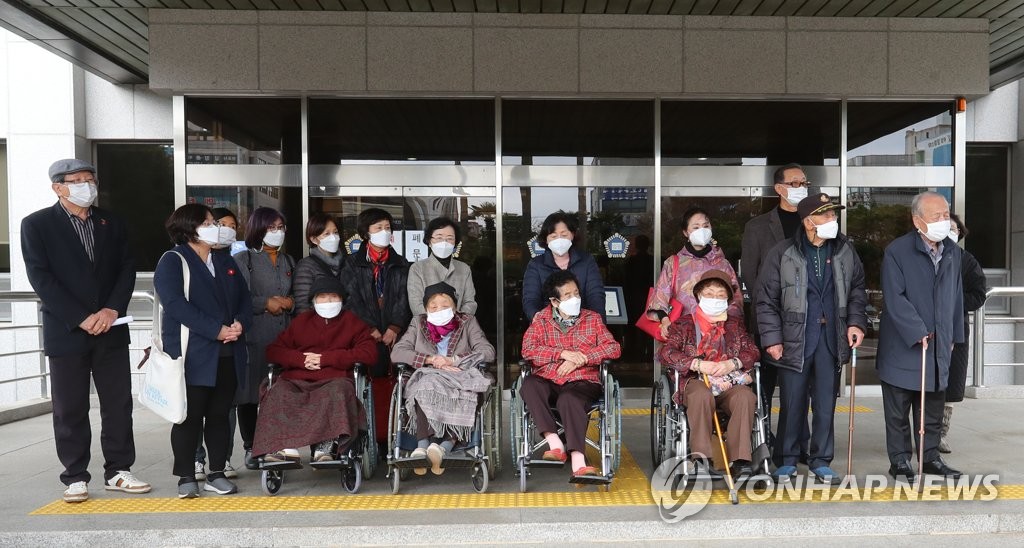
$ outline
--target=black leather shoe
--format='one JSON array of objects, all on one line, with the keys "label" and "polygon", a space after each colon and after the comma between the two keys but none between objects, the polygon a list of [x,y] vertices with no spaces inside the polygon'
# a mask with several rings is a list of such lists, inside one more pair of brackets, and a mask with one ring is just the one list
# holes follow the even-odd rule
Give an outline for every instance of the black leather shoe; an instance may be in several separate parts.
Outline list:
[{"label": "black leather shoe", "polygon": [[942,476],[957,479],[961,476],[961,472],[949,466],[940,458],[936,458],[935,460],[925,463],[922,467],[922,473]]},{"label": "black leather shoe", "polygon": [[889,474],[896,480],[904,479],[910,483],[914,482],[915,477],[915,473],[908,460],[903,460],[899,462],[891,464],[889,470]]},{"label": "black leather shoe", "polygon": [[257,459],[252,456],[252,451],[247,449],[244,456],[244,464],[247,470],[255,470],[259,469],[259,463]]},{"label": "black leather shoe", "polygon": [[734,481],[741,482],[746,480],[753,475],[752,467],[750,462],[745,460],[736,460],[731,467],[731,471]]}]

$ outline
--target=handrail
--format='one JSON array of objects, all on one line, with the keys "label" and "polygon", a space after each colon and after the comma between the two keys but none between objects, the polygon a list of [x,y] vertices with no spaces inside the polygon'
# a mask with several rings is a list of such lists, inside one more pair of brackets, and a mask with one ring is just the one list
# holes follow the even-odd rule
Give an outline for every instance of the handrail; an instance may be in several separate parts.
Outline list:
[{"label": "handrail", "polygon": [[[38,374],[22,376],[3,380],[0,384],[23,381],[37,378],[40,379],[40,395],[45,398],[48,393],[48,378],[50,374],[48,370],[42,342],[42,331],[40,310],[37,305],[37,322],[30,324],[6,326],[11,329],[26,329],[30,328],[39,330],[39,347],[31,350],[0,352],[0,358],[5,358],[28,354],[39,354],[39,370]],[[41,303],[39,296],[32,291],[0,290],[0,303]],[[133,291],[130,301],[144,301],[153,305],[155,315],[157,304],[155,293],[151,291]]]},{"label": "handrail", "polygon": [[[987,290],[985,303],[975,312],[974,335],[975,343],[972,387],[984,387],[985,343],[986,304],[989,298],[996,297],[1015,297],[1024,296],[1024,287],[1018,286],[1010,286],[1008,287],[992,287]],[[992,365],[1021,367],[1024,363],[1001,363]],[[1009,343],[1021,343],[1022,341],[1010,340],[1012,341],[999,341]]]}]

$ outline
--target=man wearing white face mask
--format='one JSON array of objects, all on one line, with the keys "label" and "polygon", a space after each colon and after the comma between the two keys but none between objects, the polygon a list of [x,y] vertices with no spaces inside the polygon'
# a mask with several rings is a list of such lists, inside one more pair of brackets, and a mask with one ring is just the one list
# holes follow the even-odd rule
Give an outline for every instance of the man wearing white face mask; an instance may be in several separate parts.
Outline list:
[{"label": "man wearing white face mask", "polygon": [[305,235],[310,246],[309,255],[298,262],[294,272],[292,286],[295,302],[296,313],[301,313],[311,308],[309,291],[315,281],[324,276],[340,279],[343,266],[343,254],[339,253],[341,238],[335,219],[329,214],[319,212],[310,215],[306,225]]},{"label": "man wearing white face mask", "polygon": [[[740,281],[752,298],[748,326],[758,341],[756,310],[758,279],[765,258],[770,250],[780,242],[791,239],[801,229],[801,222],[797,207],[801,200],[807,197],[811,185],[802,167],[795,163],[790,163],[777,168],[773,175],[774,190],[780,199],[777,207],[748,221],[744,228],[741,248]],[[763,404],[770,408],[776,385],[776,369],[766,355],[762,355],[762,374],[761,379]],[[805,457],[809,430],[805,428],[801,446]]]},{"label": "man wearing white face mask", "polygon": [[925,389],[923,462],[919,464],[919,472],[957,478],[961,473],[947,465],[938,455],[945,394],[948,384],[953,344],[964,342],[962,264],[962,251],[949,236],[950,218],[949,206],[944,197],[936,192],[924,192],[914,197],[911,207],[914,230],[898,238],[886,247],[881,272],[884,310],[882,314],[876,363],[881,382],[886,426],[886,444],[891,466],[889,472],[895,477],[913,480],[915,474],[909,460],[912,450],[909,415],[912,405],[915,440],[920,418],[917,407],[921,393],[922,378],[921,355],[925,354],[924,381]]},{"label": "man wearing white face mask", "polygon": [[26,217],[21,223],[21,247],[29,281],[42,302],[43,348],[49,360],[54,430],[57,455],[64,469],[59,478],[68,488],[64,493],[65,502],[82,502],[88,498],[90,447],[90,376],[100,397],[102,416],[101,427],[106,489],[136,493],[149,491],[150,485],[137,479],[129,471],[136,457],[133,435],[131,381],[128,347],[129,333],[127,325],[114,326],[113,322],[126,312],[135,283],[135,266],[128,248],[126,227],[120,218],[91,205],[97,194],[94,166],[82,160],[67,159],[54,162],[49,169],[49,180],[59,202]]},{"label": "man wearing white face mask", "polygon": [[476,291],[470,267],[465,263],[455,258],[454,254],[461,242],[461,231],[457,223],[448,217],[438,217],[429,222],[424,233],[430,249],[430,256],[414,263],[410,266],[408,278],[408,299],[413,316],[425,313],[423,302],[425,288],[442,281],[453,287],[459,296],[458,312],[474,315],[478,307],[475,299]]},{"label": "man wearing white face mask", "polygon": [[807,422],[808,402],[812,410],[808,464],[809,471],[820,481],[837,485],[842,478],[830,468],[834,453],[834,414],[841,366],[849,360],[852,349],[862,344],[867,323],[863,265],[851,242],[839,232],[836,211],[845,207],[833,203],[828,195],[821,193],[806,198],[797,205],[803,228],[792,239],[779,243],[768,253],[763,264],[757,290],[756,312],[761,346],[777,367],[780,392],[780,412],[774,452],[779,462],[776,476],[779,481],[787,481],[796,474],[800,453],[801,435]]}]

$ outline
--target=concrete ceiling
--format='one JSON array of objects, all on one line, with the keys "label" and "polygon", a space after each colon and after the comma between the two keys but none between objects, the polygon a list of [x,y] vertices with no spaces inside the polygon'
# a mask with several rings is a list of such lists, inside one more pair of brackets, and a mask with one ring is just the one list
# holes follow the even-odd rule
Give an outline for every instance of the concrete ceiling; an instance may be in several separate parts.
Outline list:
[{"label": "concrete ceiling", "polygon": [[111,81],[119,83],[144,83],[148,81],[148,9],[291,10],[430,12],[553,13],[758,16],[973,18],[989,19],[990,24],[990,85],[995,87],[1022,77],[1024,71],[1024,0],[0,0],[0,25]]}]

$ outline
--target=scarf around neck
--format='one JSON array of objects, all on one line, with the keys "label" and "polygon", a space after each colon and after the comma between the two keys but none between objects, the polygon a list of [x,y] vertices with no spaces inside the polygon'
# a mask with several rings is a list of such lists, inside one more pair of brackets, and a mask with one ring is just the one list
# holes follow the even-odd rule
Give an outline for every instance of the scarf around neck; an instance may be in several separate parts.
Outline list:
[{"label": "scarf around neck", "polygon": [[697,345],[697,350],[698,354],[703,355],[703,360],[720,361],[723,359],[725,346],[724,342],[724,331],[725,319],[717,320],[704,313],[702,309],[698,306],[694,313],[695,327],[699,332],[699,341]]},{"label": "scarf around neck", "polygon": [[446,324],[441,326],[437,326],[427,321],[425,317],[423,321],[426,326],[428,335],[431,340],[436,346],[444,337],[449,335],[457,329],[460,324],[458,316],[454,315],[450,321]]},{"label": "scarf around neck", "polygon": [[378,299],[383,299],[386,274],[386,270],[384,267],[389,258],[390,252],[390,247],[384,249],[379,251],[372,245],[368,243],[367,248],[367,258],[371,263],[373,267],[373,274],[375,282],[375,288]]},{"label": "scarf around neck", "polygon": [[337,274],[340,268],[341,256],[340,252],[333,254],[333,256],[323,251],[318,247],[310,247],[310,255],[316,257],[330,268],[334,274]]}]

